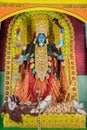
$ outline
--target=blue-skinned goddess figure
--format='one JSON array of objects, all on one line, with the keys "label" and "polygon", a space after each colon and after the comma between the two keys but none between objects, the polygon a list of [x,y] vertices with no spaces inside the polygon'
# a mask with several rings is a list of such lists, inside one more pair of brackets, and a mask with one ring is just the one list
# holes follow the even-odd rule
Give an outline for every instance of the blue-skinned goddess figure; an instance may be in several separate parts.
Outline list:
[{"label": "blue-skinned goddess figure", "polygon": [[61,55],[59,51],[56,47],[55,44],[51,43],[45,31],[41,30],[42,31],[36,32],[36,35],[34,39],[31,43],[27,45],[26,49],[22,51],[22,55],[24,60],[20,67],[21,80],[17,82],[17,83],[14,90],[14,95],[18,97],[21,102],[30,102],[28,101],[36,102],[37,100],[37,95],[36,91],[39,90],[40,92],[40,99],[43,100],[46,96],[51,95],[52,97],[52,101],[60,102],[64,101],[65,97],[68,87],[67,79],[64,70],[64,58],[62,54]]}]

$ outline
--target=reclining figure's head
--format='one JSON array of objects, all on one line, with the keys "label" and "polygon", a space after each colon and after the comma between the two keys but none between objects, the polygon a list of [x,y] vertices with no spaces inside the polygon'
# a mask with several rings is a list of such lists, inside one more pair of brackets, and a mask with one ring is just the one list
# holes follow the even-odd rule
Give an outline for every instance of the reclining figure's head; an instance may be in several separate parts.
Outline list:
[{"label": "reclining figure's head", "polygon": [[8,106],[11,111],[15,109],[19,103],[19,101],[18,97],[14,96],[15,95],[10,95],[8,98]]}]

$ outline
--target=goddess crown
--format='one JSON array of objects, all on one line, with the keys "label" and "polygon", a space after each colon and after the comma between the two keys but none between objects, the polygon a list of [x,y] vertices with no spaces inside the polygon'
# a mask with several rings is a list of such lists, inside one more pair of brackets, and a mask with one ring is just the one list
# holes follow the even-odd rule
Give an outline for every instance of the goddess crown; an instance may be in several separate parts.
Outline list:
[{"label": "goddess crown", "polygon": [[42,19],[40,22],[36,27],[36,37],[37,37],[39,33],[44,33],[46,36],[47,38],[48,30],[44,22],[43,21]]}]

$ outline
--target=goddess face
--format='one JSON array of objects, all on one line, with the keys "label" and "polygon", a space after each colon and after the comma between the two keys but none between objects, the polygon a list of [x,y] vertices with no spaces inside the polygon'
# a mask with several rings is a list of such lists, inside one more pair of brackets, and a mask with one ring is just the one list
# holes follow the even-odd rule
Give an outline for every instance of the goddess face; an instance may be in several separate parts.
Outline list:
[{"label": "goddess face", "polygon": [[38,44],[39,46],[43,46],[46,42],[46,37],[44,33],[39,33],[37,39]]}]

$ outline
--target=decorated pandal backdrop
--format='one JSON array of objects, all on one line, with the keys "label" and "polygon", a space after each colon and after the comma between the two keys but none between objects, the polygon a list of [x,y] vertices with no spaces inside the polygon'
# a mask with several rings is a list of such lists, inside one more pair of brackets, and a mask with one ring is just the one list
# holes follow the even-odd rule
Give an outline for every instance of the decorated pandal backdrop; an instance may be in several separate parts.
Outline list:
[{"label": "decorated pandal backdrop", "polygon": [[[60,28],[55,24],[54,24],[53,20],[54,18],[58,19],[59,24],[64,28],[64,38],[63,36],[64,42],[64,46],[61,47],[61,51],[63,55],[64,53],[64,58],[66,62],[65,68],[64,69],[68,84],[68,87],[65,98],[64,98],[63,102],[59,102],[57,105],[57,112],[54,112],[56,107],[50,106],[46,110],[41,116],[41,127],[46,128],[85,128],[86,120],[86,119],[85,115],[83,115],[76,113],[71,109],[72,105],[72,101],[78,101],[78,91],[77,72],[76,66],[75,49],[75,45],[74,47],[75,42],[74,29],[70,20],[65,14],[48,11],[43,11],[39,10],[41,11],[34,11],[26,12],[22,14],[14,16],[10,23],[8,27],[7,37],[6,44],[5,63],[5,73],[4,102],[6,102],[9,95],[13,95],[14,93],[15,86],[19,77],[19,81],[20,80],[19,69],[19,67],[14,61],[14,57],[20,55],[22,51],[23,48],[19,46],[15,46],[18,40],[22,43],[24,47],[34,39],[34,35],[36,27],[40,22],[42,20],[47,28],[48,30],[48,35],[49,33],[48,40],[52,43],[54,43],[58,48],[59,40],[61,39],[59,31]],[[23,113],[22,116],[22,122],[16,122],[12,120],[9,118],[9,114],[3,114],[3,121],[4,127],[23,127],[34,128],[38,126],[38,123],[37,116],[33,116],[29,114],[24,115]],[[60,109],[62,109],[62,112],[60,112]],[[17,33],[20,32],[20,34]]]}]

